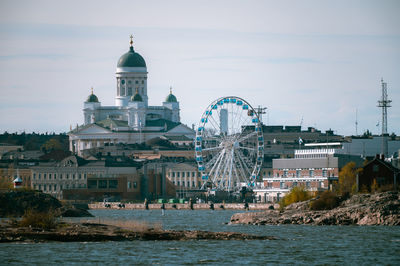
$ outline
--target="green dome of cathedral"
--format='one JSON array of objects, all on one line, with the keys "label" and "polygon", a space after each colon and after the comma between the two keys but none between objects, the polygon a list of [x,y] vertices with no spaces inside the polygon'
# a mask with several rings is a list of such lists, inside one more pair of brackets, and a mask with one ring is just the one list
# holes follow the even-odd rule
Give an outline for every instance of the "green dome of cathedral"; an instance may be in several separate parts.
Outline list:
[{"label": "green dome of cathedral", "polygon": [[88,96],[87,101],[88,102],[99,102],[99,101],[96,95],[93,94],[93,89],[92,87],[92,91],[90,95]]},{"label": "green dome of cathedral", "polygon": [[172,94],[172,88],[170,88],[170,93],[166,98],[165,102],[177,102],[177,98]]},{"label": "green dome of cathedral", "polygon": [[145,61],[141,55],[135,52],[132,45],[133,45],[133,41],[132,40],[133,36],[131,36],[130,46],[130,50],[126,53],[122,55],[119,59],[117,66],[118,67],[146,67],[146,65]]}]

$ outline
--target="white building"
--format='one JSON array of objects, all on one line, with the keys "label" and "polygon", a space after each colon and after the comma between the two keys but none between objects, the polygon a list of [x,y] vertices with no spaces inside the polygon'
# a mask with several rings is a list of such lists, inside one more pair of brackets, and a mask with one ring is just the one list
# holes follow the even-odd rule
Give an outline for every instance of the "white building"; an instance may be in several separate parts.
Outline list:
[{"label": "white building", "polygon": [[180,123],[180,114],[179,103],[176,98],[172,93],[172,88],[161,106],[148,106],[147,77],[147,69],[145,61],[141,55],[134,51],[132,37],[131,35],[130,47],[129,51],[121,56],[118,61],[116,71],[117,91],[115,99],[115,106],[102,106],[97,96],[93,94],[93,90],[84,103],[83,116],[84,114],[84,125],[77,127],[69,132],[70,146],[70,150],[80,155],[82,150],[102,146],[107,143],[141,143],[153,138],[163,136],[184,136],[193,139],[196,133],[190,128]]}]

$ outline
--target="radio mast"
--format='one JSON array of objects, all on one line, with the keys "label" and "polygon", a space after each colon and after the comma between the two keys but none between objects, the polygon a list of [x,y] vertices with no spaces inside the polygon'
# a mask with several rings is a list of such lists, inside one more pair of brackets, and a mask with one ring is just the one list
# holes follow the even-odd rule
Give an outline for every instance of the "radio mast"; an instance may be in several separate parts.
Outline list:
[{"label": "radio mast", "polygon": [[388,148],[387,135],[388,137],[387,128],[387,108],[392,106],[391,105],[392,100],[388,100],[387,89],[387,83],[383,81],[383,77],[381,80],[382,88],[382,94],[381,98],[378,102],[378,107],[382,108],[382,141],[381,154],[383,154],[386,158],[388,154]]}]

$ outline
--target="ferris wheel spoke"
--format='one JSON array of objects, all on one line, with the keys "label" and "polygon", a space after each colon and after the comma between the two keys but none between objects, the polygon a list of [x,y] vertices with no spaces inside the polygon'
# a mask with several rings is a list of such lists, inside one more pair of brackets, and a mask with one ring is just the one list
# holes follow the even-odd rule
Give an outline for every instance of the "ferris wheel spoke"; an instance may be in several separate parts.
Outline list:
[{"label": "ferris wheel spoke", "polygon": [[[214,169],[220,161],[223,156],[224,151],[222,151],[217,155],[219,156],[216,156],[206,164],[206,167],[210,167],[211,164],[214,164],[209,173],[210,177],[211,175],[214,170]],[[215,162],[213,162],[213,161],[215,157]]]},{"label": "ferris wheel spoke", "polygon": [[243,166],[242,163],[238,157],[238,156],[235,157],[238,159],[234,161],[236,161],[237,169],[238,170],[240,175],[237,176],[237,181],[238,183],[242,182],[242,181],[247,179],[247,175],[246,174]]},{"label": "ferris wheel spoke", "polygon": [[242,157],[240,152],[238,152],[236,153],[238,157],[241,162],[243,167],[250,176],[252,172],[253,171],[249,170],[248,165],[248,163],[245,158]]},{"label": "ferris wheel spoke", "polygon": [[[223,163],[223,159],[225,156],[225,151],[224,149],[221,153],[221,158],[218,163],[217,163],[213,166],[216,167],[214,172],[213,173],[212,183],[216,183],[221,166]],[[211,172],[210,174],[210,178],[212,176]]]},{"label": "ferris wheel spoke", "polygon": [[255,148],[246,147],[242,146],[239,146],[239,149],[248,150],[253,152],[257,152],[257,149]]},{"label": "ferris wheel spoke", "polygon": [[233,159],[234,149],[232,149],[232,151],[230,155],[230,159],[229,174],[228,185],[227,183],[228,188],[228,192],[229,192],[232,185],[231,182],[232,182],[232,178],[233,164]]},{"label": "ferris wheel spoke", "polygon": [[202,149],[204,151],[212,151],[224,149],[222,148],[224,147],[218,146],[214,147],[213,147]]},{"label": "ferris wheel spoke", "polygon": [[252,137],[257,135],[257,132],[256,131],[252,131],[252,132],[246,135],[242,136],[236,140],[238,141],[236,142],[242,142]]}]

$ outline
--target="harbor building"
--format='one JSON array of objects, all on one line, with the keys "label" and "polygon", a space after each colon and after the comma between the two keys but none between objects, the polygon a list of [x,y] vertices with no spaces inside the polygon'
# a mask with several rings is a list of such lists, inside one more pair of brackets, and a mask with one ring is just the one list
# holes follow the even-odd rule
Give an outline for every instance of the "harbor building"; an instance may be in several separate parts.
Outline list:
[{"label": "harbor building", "polygon": [[274,202],[278,201],[283,197],[294,187],[301,186],[309,191],[314,192],[331,189],[333,181],[338,181],[340,171],[343,166],[352,161],[356,163],[357,166],[361,167],[364,160],[361,156],[344,154],[341,143],[316,143],[314,144],[307,144],[306,149],[295,150],[295,158],[287,158],[273,159],[272,165],[273,169],[272,176],[263,176],[263,187],[254,189],[257,200],[263,202]]}]

